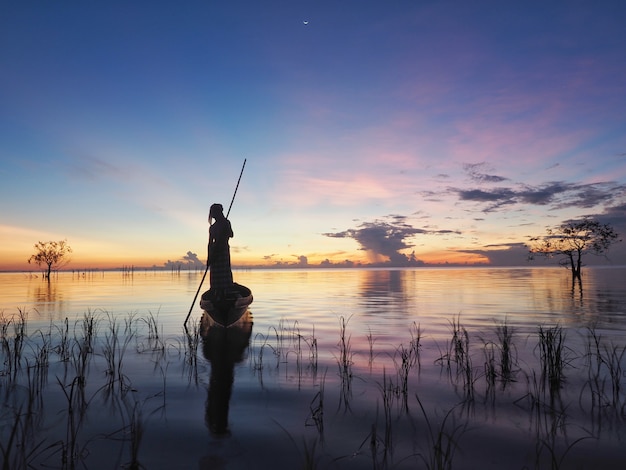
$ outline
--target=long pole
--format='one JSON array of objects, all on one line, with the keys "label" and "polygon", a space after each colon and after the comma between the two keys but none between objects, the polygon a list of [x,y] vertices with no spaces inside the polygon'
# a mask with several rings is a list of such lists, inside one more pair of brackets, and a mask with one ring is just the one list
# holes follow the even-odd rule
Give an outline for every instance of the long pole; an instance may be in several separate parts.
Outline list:
[{"label": "long pole", "polygon": [[[199,286],[195,295],[184,323],[185,329],[188,320],[190,316],[205,278],[209,268],[210,262],[209,258],[207,253],[207,262],[205,270]],[[244,159],[243,165],[236,185],[235,190],[228,209],[227,213],[226,218],[228,218],[231,209],[235,198],[246,163],[246,159]]]}]

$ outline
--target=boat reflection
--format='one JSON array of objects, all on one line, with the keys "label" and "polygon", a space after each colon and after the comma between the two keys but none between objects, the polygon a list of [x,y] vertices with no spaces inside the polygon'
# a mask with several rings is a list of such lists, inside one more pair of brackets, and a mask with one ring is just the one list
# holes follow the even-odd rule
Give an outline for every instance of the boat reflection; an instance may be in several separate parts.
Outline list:
[{"label": "boat reflection", "polygon": [[225,327],[216,322],[205,312],[202,317],[200,325],[200,333],[203,341],[202,350],[204,357],[211,363],[211,370],[205,412],[205,423],[214,437],[224,437],[230,435],[228,421],[229,405],[234,379],[234,366],[243,361],[248,347],[253,325],[251,312],[247,310],[237,322]]}]

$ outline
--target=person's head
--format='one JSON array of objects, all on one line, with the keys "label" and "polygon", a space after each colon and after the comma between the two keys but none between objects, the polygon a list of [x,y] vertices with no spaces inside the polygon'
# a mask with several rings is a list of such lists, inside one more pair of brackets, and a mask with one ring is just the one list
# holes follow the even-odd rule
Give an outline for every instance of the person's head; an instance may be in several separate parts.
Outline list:
[{"label": "person's head", "polygon": [[215,203],[211,205],[209,213],[209,223],[212,219],[216,219],[222,217],[223,217],[223,207],[220,203]]}]

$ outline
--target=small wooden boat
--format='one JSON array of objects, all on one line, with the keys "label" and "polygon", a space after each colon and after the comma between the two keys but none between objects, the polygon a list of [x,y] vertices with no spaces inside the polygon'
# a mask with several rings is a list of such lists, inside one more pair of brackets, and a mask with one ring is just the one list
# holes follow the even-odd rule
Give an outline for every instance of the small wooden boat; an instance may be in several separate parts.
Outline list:
[{"label": "small wooden boat", "polygon": [[201,297],[200,304],[201,308],[216,322],[224,326],[228,326],[238,321],[246,311],[253,300],[252,292],[249,288],[240,284],[234,283],[232,287],[226,290],[220,296],[216,296],[216,292],[210,289],[204,292]]}]

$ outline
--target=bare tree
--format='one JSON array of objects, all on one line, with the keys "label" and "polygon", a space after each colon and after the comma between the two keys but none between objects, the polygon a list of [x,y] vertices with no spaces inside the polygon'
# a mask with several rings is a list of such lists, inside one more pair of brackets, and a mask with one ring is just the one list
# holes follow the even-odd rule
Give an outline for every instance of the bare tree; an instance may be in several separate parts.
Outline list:
[{"label": "bare tree", "polygon": [[528,259],[533,260],[535,256],[542,256],[548,258],[560,257],[559,263],[572,271],[572,279],[581,280],[582,257],[587,254],[603,255],[607,252],[611,245],[622,240],[618,240],[619,235],[610,224],[602,224],[596,220],[590,218],[574,221],[568,221],[554,228],[548,228],[545,236],[530,238],[531,244]]},{"label": "bare tree", "polygon": [[54,241],[42,242],[40,241],[34,245],[35,250],[35,254],[28,259],[29,264],[33,262],[39,266],[46,266],[45,278],[49,280],[52,269],[56,270],[69,262],[69,256],[72,251],[71,247],[67,244],[67,240],[63,240],[61,241]]}]

